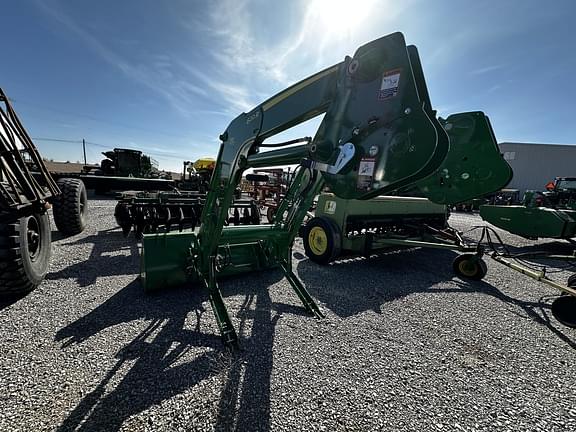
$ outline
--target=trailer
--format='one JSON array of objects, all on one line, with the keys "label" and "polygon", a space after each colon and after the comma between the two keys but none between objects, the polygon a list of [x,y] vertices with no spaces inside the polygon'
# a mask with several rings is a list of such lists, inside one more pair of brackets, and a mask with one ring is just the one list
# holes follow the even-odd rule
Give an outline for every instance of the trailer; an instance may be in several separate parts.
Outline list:
[{"label": "trailer", "polygon": [[[82,181],[88,190],[92,190],[99,195],[103,195],[111,191],[125,191],[132,190],[155,191],[169,191],[174,189],[176,185],[174,180],[155,178],[145,178],[101,175],[78,173],[73,173],[51,172],[51,176],[57,180],[64,178],[73,178]],[[34,176],[38,178],[41,174],[35,171]]]},{"label": "trailer", "polygon": [[[47,273],[51,254],[51,231],[48,210],[52,208],[56,228],[65,235],[76,235],[85,229],[88,215],[88,204],[85,185],[80,179],[63,177],[56,180],[49,173],[42,158],[16,114],[4,92],[0,90],[0,295],[20,295],[31,291],[38,287]],[[30,161],[37,170],[34,176],[30,168]]]}]

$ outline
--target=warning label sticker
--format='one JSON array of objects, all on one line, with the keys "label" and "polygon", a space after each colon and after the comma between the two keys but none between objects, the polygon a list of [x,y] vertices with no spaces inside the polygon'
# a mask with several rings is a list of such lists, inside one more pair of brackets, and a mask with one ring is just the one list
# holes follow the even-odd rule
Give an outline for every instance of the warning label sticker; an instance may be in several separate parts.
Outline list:
[{"label": "warning label sticker", "polygon": [[381,85],[378,95],[378,100],[386,100],[396,96],[398,92],[399,85],[401,74],[401,70],[399,69],[389,71],[385,72],[382,78]]},{"label": "warning label sticker", "polygon": [[375,163],[375,159],[369,159],[365,158],[360,161],[359,170],[359,175],[370,176],[372,176],[374,171]]},{"label": "warning label sticker", "polygon": [[376,158],[362,158],[360,162],[358,172],[357,189],[364,190],[368,190],[371,186],[375,168]]},{"label": "warning label sticker", "polygon": [[336,210],[336,201],[326,201],[325,206],[324,212],[327,214],[334,214]]}]

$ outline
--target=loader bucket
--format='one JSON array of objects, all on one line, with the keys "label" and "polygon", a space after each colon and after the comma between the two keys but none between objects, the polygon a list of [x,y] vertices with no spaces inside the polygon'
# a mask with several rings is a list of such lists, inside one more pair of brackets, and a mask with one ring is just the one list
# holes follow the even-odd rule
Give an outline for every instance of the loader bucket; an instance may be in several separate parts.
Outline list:
[{"label": "loader bucket", "polygon": [[[192,268],[192,257],[197,254],[197,246],[196,235],[191,232],[169,232],[143,235],[141,258],[141,280],[145,291],[149,292],[171,287],[197,282],[196,272]],[[223,228],[221,243],[218,249],[217,277],[220,278],[274,267],[277,263],[274,258],[279,255],[277,250],[279,245],[287,243],[287,232],[275,230],[272,225],[257,225],[255,226],[231,226]]]},{"label": "loader bucket", "polygon": [[323,173],[324,180],[337,196],[347,199],[367,199],[393,191],[426,177],[436,170],[445,157],[449,149],[448,136],[436,118],[430,104],[417,50],[414,46],[407,47],[402,33],[395,33],[366,44],[358,49],[347,69],[348,79],[338,86],[336,101],[327,113],[313,144],[320,150],[329,143],[350,141],[357,150],[350,169],[336,173]]},{"label": "loader bucket", "polygon": [[191,245],[194,244],[195,234],[191,232],[171,232],[167,233],[143,235],[141,257],[141,273],[140,275],[143,287],[146,292],[154,291],[162,288],[182,285],[191,279],[187,271]]},{"label": "loader bucket", "polygon": [[506,186],[512,178],[512,170],[501,154],[488,118],[481,112],[469,112],[451,115],[443,123],[444,128],[447,132],[450,140],[450,150],[442,163],[432,175],[416,183],[417,187],[426,197],[435,202],[449,205],[470,200],[499,190]]}]

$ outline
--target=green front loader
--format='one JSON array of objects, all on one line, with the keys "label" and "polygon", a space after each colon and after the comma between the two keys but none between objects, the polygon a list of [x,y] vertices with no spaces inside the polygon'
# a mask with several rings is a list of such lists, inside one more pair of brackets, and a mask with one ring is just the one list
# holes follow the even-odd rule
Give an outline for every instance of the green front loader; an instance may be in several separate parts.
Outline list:
[{"label": "green front loader", "polygon": [[[240,114],[220,137],[222,142],[201,218],[201,224],[197,232],[144,235],[143,241],[141,278],[145,289],[151,291],[177,284],[192,283],[208,289],[212,307],[225,343],[234,348],[238,341],[218,287],[218,279],[228,275],[279,267],[299,297],[307,311],[318,317],[322,316],[320,309],[292,270],[292,245],[304,218],[316,195],[327,185],[337,198],[366,200],[404,188],[416,186],[435,203],[448,204],[500,189],[510,178],[511,170],[499,153],[487,118],[480,112],[466,113],[449,117],[446,122],[440,122],[431,106],[416,46],[406,46],[402,33],[395,33],[361,46],[353,56],[294,85],[267,100],[249,112]],[[245,169],[286,165],[299,165],[283,201],[279,205],[272,224],[253,226],[225,226],[228,210]],[[271,137],[319,115],[325,115],[313,138],[272,144],[267,141]]]}]

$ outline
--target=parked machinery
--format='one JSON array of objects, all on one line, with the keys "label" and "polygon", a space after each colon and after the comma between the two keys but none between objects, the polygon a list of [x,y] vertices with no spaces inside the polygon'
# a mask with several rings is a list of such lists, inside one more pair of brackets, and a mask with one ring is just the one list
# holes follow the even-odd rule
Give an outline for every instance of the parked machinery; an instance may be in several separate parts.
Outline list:
[{"label": "parked machinery", "polygon": [[519,194],[519,190],[515,189],[501,189],[501,190],[464,202],[453,205],[452,209],[457,212],[476,212],[480,210],[480,206],[487,204],[500,205],[514,205],[520,203]]},{"label": "parked machinery", "polygon": [[[87,203],[86,190],[81,180],[64,178],[55,182],[48,171],[40,155],[16,114],[4,92],[0,88],[0,280],[0,294],[22,294],[33,290],[41,283],[47,271],[51,254],[51,233],[48,210],[52,205],[55,224],[59,231],[66,235],[73,235],[83,231],[87,218]],[[33,177],[31,167],[37,172]]]},{"label": "parked machinery", "polygon": [[[143,234],[165,232],[189,230],[193,231],[199,223],[203,208],[206,201],[206,194],[190,191],[164,192],[127,191],[119,194],[114,214],[118,226],[122,228],[123,233],[126,237],[133,230],[136,238],[141,239]],[[224,225],[255,225],[260,223],[261,215],[258,204],[250,199],[235,199]]]},{"label": "parked machinery", "polygon": [[[477,245],[465,242],[460,233],[448,225],[449,212],[446,205],[436,204],[425,198],[396,196],[381,196],[367,200],[346,200],[329,193],[320,194],[314,217],[301,230],[305,252],[310,259],[319,264],[328,264],[342,255],[358,255],[367,256],[387,249],[403,247],[427,247],[453,250],[475,254]],[[479,260],[472,259],[474,266],[474,279],[482,279],[486,273],[486,266]],[[456,260],[460,261],[467,255],[459,255]]]},{"label": "parked machinery", "polygon": [[[93,190],[98,195],[104,195],[113,190],[118,191],[138,190],[145,191],[172,190],[176,186],[169,173],[157,171],[157,163],[140,151],[127,149],[116,149],[112,151],[102,153],[110,157],[101,162],[100,168],[86,165],[81,172],[74,173],[66,172],[50,172],[53,179],[70,178],[81,180],[87,189]],[[38,178],[42,177],[41,173],[34,171],[33,175]]]},{"label": "parked machinery", "polygon": [[549,183],[545,192],[527,191],[521,205],[485,205],[480,207],[480,215],[486,221],[498,227],[517,235],[531,239],[543,238],[570,239],[576,236],[576,178],[566,177],[557,177],[554,182]]},{"label": "parked machinery", "polygon": [[[576,236],[576,177],[557,177],[554,181],[547,184],[544,192],[526,191],[521,205],[484,205],[480,207],[480,215],[486,222],[511,233],[529,239],[549,238],[566,240],[573,244]],[[576,252],[560,254],[546,250],[533,250],[529,252],[513,252],[504,244],[496,231],[488,227],[483,227],[482,238],[486,238],[488,245],[488,253],[491,258],[504,265],[527,276],[560,290],[564,294],[553,301],[551,310],[556,319],[567,326],[576,327],[576,273],[569,277],[566,284],[562,284],[547,276],[547,270],[551,263],[558,262],[573,267],[576,262]]]},{"label": "parked machinery", "polygon": [[158,162],[149,156],[138,150],[119,148],[114,148],[112,151],[101,152],[106,158],[101,161],[100,168],[91,167],[86,166],[83,173],[109,176],[148,178],[165,178],[167,174],[158,170]]},{"label": "parked machinery", "polygon": [[[466,200],[501,188],[503,178],[508,182],[511,170],[496,149],[487,117],[479,112],[461,114],[448,119],[444,126],[438,121],[431,106],[417,50],[414,46],[406,47],[402,33],[395,33],[359,47],[355,55],[300,82],[272,97],[249,112],[238,115],[220,137],[222,142],[197,232],[154,234],[143,236],[141,280],[145,290],[149,291],[184,283],[196,282],[208,290],[212,307],[225,343],[234,348],[238,340],[218,287],[218,279],[228,275],[274,267],[280,268],[308,311],[319,318],[322,312],[292,270],[292,244],[302,222],[315,197],[326,184],[338,198],[366,200],[418,183],[420,190],[432,201],[446,205]],[[299,165],[272,224],[253,226],[225,226],[235,190],[245,169],[289,165]],[[320,114],[326,114],[314,138],[299,145],[290,143],[265,144],[267,139]],[[452,152],[451,141],[462,142]],[[453,130],[450,140],[445,130]],[[275,148],[265,152],[266,146]]]},{"label": "parked machinery", "polygon": [[520,191],[517,189],[504,188],[497,192],[488,195],[484,204],[499,205],[507,205],[507,206],[519,204],[521,202],[520,197]]},{"label": "parked machinery", "polygon": [[457,257],[454,262],[454,270],[462,276],[475,279],[483,279],[487,270],[485,263],[479,259],[476,245],[465,241],[459,233],[448,225],[448,205],[462,201],[446,192],[455,187],[462,187],[469,181],[472,171],[475,177],[486,175],[490,182],[467,186],[469,195],[467,201],[475,194],[481,196],[498,190],[509,182],[512,176],[512,170],[500,155],[489,120],[481,113],[473,112],[452,115],[445,120],[439,119],[450,140],[450,149],[445,159],[432,175],[414,183],[408,188],[401,190],[401,196],[381,196],[368,200],[346,200],[329,193],[320,195],[314,218],[310,220],[301,231],[307,256],[321,264],[327,264],[342,254],[358,254],[366,256],[385,249],[401,247],[425,247],[455,250],[466,253]]},{"label": "parked machinery", "polygon": [[176,183],[176,187],[180,190],[196,191],[203,194],[207,193],[209,187],[210,179],[214,169],[215,163],[215,159],[208,157],[203,157],[193,162],[191,161],[187,161],[183,162],[183,172],[180,181]]},{"label": "parked machinery", "polygon": [[246,175],[246,180],[252,183],[252,187],[249,194],[265,212],[268,223],[272,223],[276,211],[280,203],[283,199],[288,188],[291,175],[290,168],[273,168],[269,169],[256,170],[251,174]]},{"label": "parked machinery", "polygon": [[[184,229],[194,230],[198,224],[205,202],[211,176],[214,169],[215,160],[210,158],[203,158],[194,162],[188,161],[183,162],[183,172],[173,191],[127,191],[117,194],[118,203],[115,208],[114,215],[118,225],[126,237],[133,230],[136,238],[141,239],[144,233],[169,232],[176,228],[181,233]],[[225,223],[231,225],[241,225],[260,224],[261,215],[258,203],[251,199],[243,199],[237,195],[230,209]]]}]

